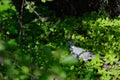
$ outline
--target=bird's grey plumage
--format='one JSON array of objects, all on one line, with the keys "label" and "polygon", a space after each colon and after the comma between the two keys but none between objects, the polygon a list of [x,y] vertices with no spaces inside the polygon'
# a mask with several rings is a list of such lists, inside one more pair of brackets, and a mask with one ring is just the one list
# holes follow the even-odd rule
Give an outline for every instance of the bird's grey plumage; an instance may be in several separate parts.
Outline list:
[{"label": "bird's grey plumage", "polygon": [[[72,55],[79,59],[83,58],[83,59],[85,62],[94,58],[95,57],[97,56],[93,54],[93,53],[85,51],[83,48],[77,47],[72,44],[72,41],[69,41],[70,48],[71,52]],[[103,64],[102,67],[109,71],[112,70],[111,65],[107,64]],[[115,62],[115,66],[116,66],[120,65],[120,61],[116,61],[118,62]],[[106,59],[102,56],[99,57],[99,58],[104,61]],[[116,71],[118,69],[119,71],[119,68],[116,68]]]},{"label": "bird's grey plumage", "polygon": [[79,59],[83,58],[83,59],[85,62],[92,59],[93,58],[97,56],[93,54],[93,53],[85,51],[83,48],[77,47],[72,44],[72,41],[67,42],[69,43],[71,52],[72,55]]}]

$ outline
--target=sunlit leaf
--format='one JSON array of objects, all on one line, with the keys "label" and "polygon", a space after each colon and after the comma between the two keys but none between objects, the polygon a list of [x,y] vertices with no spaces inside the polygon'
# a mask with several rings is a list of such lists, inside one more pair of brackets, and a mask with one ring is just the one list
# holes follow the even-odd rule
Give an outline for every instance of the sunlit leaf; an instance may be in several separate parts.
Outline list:
[{"label": "sunlit leaf", "polygon": [[76,64],[78,61],[75,57],[71,56],[67,56],[65,57],[60,59],[60,63],[64,64],[73,65],[71,64]]},{"label": "sunlit leaf", "polygon": [[57,66],[52,66],[51,68],[51,72],[52,71],[56,74],[60,76],[61,78],[65,78],[66,77],[66,73],[62,70],[63,69]]},{"label": "sunlit leaf", "polygon": [[51,75],[47,77],[47,80],[54,80],[54,77]]},{"label": "sunlit leaf", "polygon": [[45,0],[40,0],[44,3],[47,1]]},{"label": "sunlit leaf", "polygon": [[15,39],[12,39],[8,41],[8,45],[9,44],[13,46],[17,44],[16,43]]},{"label": "sunlit leaf", "polygon": [[10,1],[11,0],[2,0],[3,4],[0,4],[0,12],[8,9],[9,7],[10,9],[10,3],[9,5]]},{"label": "sunlit leaf", "polygon": [[28,76],[26,75],[21,75],[19,76],[20,78],[18,79],[24,80],[28,78]]},{"label": "sunlit leaf", "polygon": [[22,66],[21,68],[23,72],[24,73],[28,74],[29,72],[29,68],[26,66]]}]

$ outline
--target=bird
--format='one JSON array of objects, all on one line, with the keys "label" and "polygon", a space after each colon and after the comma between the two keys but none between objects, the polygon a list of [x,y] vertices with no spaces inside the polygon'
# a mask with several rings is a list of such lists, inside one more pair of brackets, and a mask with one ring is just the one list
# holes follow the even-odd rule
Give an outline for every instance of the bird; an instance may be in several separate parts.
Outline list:
[{"label": "bird", "polygon": [[[68,41],[70,47],[71,53],[74,57],[76,57],[78,60],[83,59],[83,60],[85,63],[90,60],[96,57],[96,55],[91,52],[88,52],[84,49],[80,47],[78,47],[74,45],[73,45],[72,41]],[[109,71],[113,69],[111,66],[112,66],[112,65],[104,63],[101,67],[104,68]],[[98,57],[104,62],[105,61],[107,61],[104,59],[107,59],[103,56]],[[120,65],[120,61],[118,60],[119,61],[115,62],[115,64],[113,65],[118,66]],[[117,66],[116,70],[120,70],[119,66],[118,68]]]},{"label": "bird", "polygon": [[[71,54],[78,59],[83,59],[83,61],[87,62],[87,61],[92,59],[96,57],[96,55],[90,52],[88,52],[84,49],[80,47],[78,47],[74,45],[73,45],[72,41],[68,41],[70,48]],[[105,58],[101,56],[100,56],[101,59]]]}]

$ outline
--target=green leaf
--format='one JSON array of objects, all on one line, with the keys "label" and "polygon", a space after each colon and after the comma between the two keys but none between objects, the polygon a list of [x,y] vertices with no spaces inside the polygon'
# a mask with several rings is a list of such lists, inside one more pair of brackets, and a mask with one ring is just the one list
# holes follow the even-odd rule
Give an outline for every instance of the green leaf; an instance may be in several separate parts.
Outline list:
[{"label": "green leaf", "polygon": [[52,66],[51,69],[51,71],[58,75],[62,78],[65,78],[66,77],[66,73],[63,71],[61,67],[56,66]]},{"label": "green leaf", "polygon": [[52,0],[46,0],[49,1],[54,1]]},{"label": "green leaf", "polygon": [[4,42],[2,41],[0,41],[0,51],[1,51],[5,49]]},{"label": "green leaf", "polygon": [[29,68],[26,66],[22,66],[21,68],[23,72],[24,73],[28,74],[29,72]]},{"label": "green leaf", "polygon": [[2,3],[4,4],[0,4],[0,12],[8,9],[9,7],[10,9],[10,0],[2,0]]},{"label": "green leaf", "polygon": [[60,63],[70,65],[76,64],[78,61],[76,58],[70,55],[71,56],[67,56],[65,57],[60,59]]},{"label": "green leaf", "polygon": [[54,77],[51,75],[47,77],[47,80],[54,80]]},{"label": "green leaf", "polygon": [[12,39],[8,41],[8,44],[12,45],[16,45],[16,43],[15,39]]},{"label": "green leaf", "polygon": [[105,56],[105,60],[106,62],[104,63],[111,63],[109,64],[113,65],[113,63],[118,61],[120,59],[116,58],[116,56],[112,54],[109,54]]},{"label": "green leaf", "polygon": [[46,3],[46,0],[41,0],[41,2]]}]

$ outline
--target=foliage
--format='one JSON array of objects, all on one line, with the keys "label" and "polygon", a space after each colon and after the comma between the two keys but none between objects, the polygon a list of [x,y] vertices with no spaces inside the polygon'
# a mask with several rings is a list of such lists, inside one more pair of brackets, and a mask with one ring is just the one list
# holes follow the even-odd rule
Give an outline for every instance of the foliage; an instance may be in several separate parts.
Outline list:
[{"label": "foliage", "polygon": [[54,1],[52,0],[41,0],[41,2],[46,3],[46,1]]},{"label": "foliage", "polygon": [[[120,55],[119,53],[120,49],[120,17],[118,16],[117,18],[113,19],[109,19],[108,17],[101,15],[97,15],[97,13],[95,12],[85,14],[81,17],[77,18],[73,17],[67,17],[63,20],[59,19],[55,16],[51,17],[51,16],[47,20],[43,21],[38,18],[42,16],[42,19],[46,16],[53,15],[49,9],[44,7],[45,6],[37,6],[33,5],[33,11],[29,12],[31,8],[26,8],[25,11],[26,12],[23,17],[24,21],[22,25],[26,26],[25,27],[24,31],[25,35],[23,35],[19,34],[21,30],[19,29],[21,29],[17,21],[18,20],[19,20],[17,12],[15,9],[14,5],[11,4],[9,0],[8,1],[8,2],[3,3],[0,7],[0,41],[0,79],[6,80],[10,79],[15,80],[40,80],[55,80],[53,79],[60,80],[69,80],[73,79],[74,80],[78,79],[83,80],[115,80],[120,79],[120,65],[119,61]],[[77,60],[72,56],[70,54],[69,47],[67,42],[70,38],[72,36],[73,41],[75,45],[79,46],[97,55],[97,57],[92,60],[85,63],[81,60]],[[44,11],[41,15],[37,15],[37,17],[29,17],[28,15],[32,16],[36,15],[35,12],[40,13],[39,10]],[[105,60],[100,60],[99,57],[101,55],[105,56]],[[28,21],[26,21],[30,18],[32,18]],[[5,6],[6,4],[10,6]]]}]

